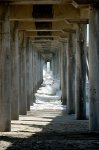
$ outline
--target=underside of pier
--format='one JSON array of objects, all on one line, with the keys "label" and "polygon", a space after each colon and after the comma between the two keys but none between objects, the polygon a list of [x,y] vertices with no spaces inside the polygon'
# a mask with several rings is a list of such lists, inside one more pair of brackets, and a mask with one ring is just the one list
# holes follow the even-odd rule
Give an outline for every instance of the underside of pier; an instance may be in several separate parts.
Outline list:
[{"label": "underside of pier", "polygon": [[[56,149],[60,150],[67,149],[75,150],[80,149],[99,149],[99,70],[99,4],[99,0],[0,0],[0,150],[20,149],[31,150],[51,149],[55,150]],[[46,71],[46,75],[44,75],[44,71]],[[39,101],[42,99],[43,102]]]}]

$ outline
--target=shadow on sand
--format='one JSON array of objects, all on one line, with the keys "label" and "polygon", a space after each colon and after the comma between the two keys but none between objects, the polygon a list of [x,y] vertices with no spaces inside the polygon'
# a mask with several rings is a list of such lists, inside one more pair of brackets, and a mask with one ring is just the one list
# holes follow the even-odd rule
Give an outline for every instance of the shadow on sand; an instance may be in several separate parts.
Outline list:
[{"label": "shadow on sand", "polygon": [[[76,120],[74,115],[67,115],[65,111],[60,112],[62,113],[57,113],[55,119],[52,114],[56,113],[57,112],[52,111],[46,112],[48,111],[44,111],[45,114],[50,112],[52,116],[49,116],[43,115],[40,120],[36,119],[31,119],[29,120],[23,119],[21,124],[17,125],[19,126],[19,129],[21,125],[33,128],[42,128],[42,131],[34,133],[31,132],[33,131],[26,130],[28,131],[20,130],[18,132],[18,134],[17,134],[13,132],[13,136],[12,134],[6,134],[2,136],[0,136],[0,144],[1,142],[1,141],[10,143],[4,150],[99,150],[99,133],[92,133],[88,131],[88,120]],[[47,123],[47,125],[39,125],[31,124],[30,121],[33,121],[34,124],[35,120],[42,123],[43,122],[42,120],[45,119],[46,119]],[[29,122],[25,124],[24,121],[28,121]],[[2,148],[0,148],[0,150],[2,150]],[[51,118],[51,121],[47,121],[50,120]],[[24,136],[21,135],[25,134],[24,135]],[[25,135],[26,133],[26,137]]]}]

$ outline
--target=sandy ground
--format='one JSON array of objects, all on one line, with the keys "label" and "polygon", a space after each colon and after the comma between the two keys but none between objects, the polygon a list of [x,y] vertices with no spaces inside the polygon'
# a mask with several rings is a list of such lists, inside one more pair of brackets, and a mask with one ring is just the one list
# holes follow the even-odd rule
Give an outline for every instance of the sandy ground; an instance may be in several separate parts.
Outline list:
[{"label": "sandy ground", "polygon": [[77,120],[75,119],[75,115],[67,115],[66,112],[66,107],[61,106],[60,102],[56,103],[55,101],[55,103],[51,103],[35,104],[33,108],[32,106],[30,112],[28,112],[27,116],[20,116],[20,120],[18,121],[12,121],[12,132],[6,133],[0,133],[0,150],[79,150],[99,150],[99,133],[90,133],[88,129],[88,120]]}]

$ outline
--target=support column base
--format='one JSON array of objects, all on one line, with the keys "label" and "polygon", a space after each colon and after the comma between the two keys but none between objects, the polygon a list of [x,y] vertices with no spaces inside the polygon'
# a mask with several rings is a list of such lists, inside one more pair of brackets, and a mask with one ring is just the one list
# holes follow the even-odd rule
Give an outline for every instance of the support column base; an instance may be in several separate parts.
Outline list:
[{"label": "support column base", "polygon": [[79,120],[87,120],[87,118],[86,117],[76,116],[76,119]]},{"label": "support column base", "polygon": [[19,120],[19,116],[17,117],[11,117],[11,120]]},{"label": "support column base", "polygon": [[75,111],[72,110],[70,111],[67,110],[67,113],[68,115],[75,114]]}]

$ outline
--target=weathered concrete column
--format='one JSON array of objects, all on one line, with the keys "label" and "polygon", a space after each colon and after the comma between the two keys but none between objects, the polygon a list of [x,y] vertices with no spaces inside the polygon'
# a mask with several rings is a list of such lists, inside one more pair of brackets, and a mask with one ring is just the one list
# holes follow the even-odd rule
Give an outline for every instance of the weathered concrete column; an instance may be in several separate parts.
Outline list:
[{"label": "weathered concrete column", "polygon": [[42,75],[43,71],[42,64],[42,58],[40,53],[40,86],[42,84],[43,80]]},{"label": "weathered concrete column", "polygon": [[57,80],[58,76],[59,69],[58,60],[58,50],[57,50],[54,56],[54,71],[55,77]]},{"label": "weathered concrete column", "polygon": [[74,76],[74,72],[75,74],[74,70],[73,66],[74,67],[73,63],[74,65],[73,58],[73,44],[72,33],[69,33],[68,41],[67,45],[68,43],[68,49],[67,47],[66,53],[67,57],[66,55],[67,61],[67,113],[70,114],[74,114],[75,112],[75,103],[74,92],[75,92],[73,88],[74,88],[73,85],[75,79]]},{"label": "weathered concrete column", "polygon": [[14,28],[12,32],[11,45],[11,52],[12,66],[11,64],[12,68],[11,70],[12,70],[11,74],[12,72],[12,81],[11,96],[12,94],[11,98],[12,96],[11,101],[11,119],[14,120],[18,120],[19,118],[19,51],[18,36],[18,24],[16,21],[14,24]]},{"label": "weathered concrete column", "polygon": [[85,95],[86,89],[85,91],[86,87],[85,89],[86,85],[86,61],[85,50],[86,50],[84,46],[86,43],[86,39],[84,35],[84,34],[86,30],[84,32],[84,25],[79,25],[77,31],[77,39],[76,54],[76,78],[74,79],[76,79],[75,83],[76,81],[75,90],[75,99],[76,103],[74,104],[76,104],[75,108],[76,114],[76,118],[79,119],[86,119],[86,100]]},{"label": "weathered concrete column", "polygon": [[36,71],[37,83],[37,91],[39,89],[40,85],[40,81],[39,77],[40,73],[40,69],[39,58],[39,53],[40,52],[36,51]]},{"label": "weathered concrete column", "polygon": [[37,92],[38,86],[38,58],[37,51],[35,51],[35,77],[36,81],[35,88]]},{"label": "weathered concrete column", "polygon": [[43,69],[44,61],[42,55],[41,57],[41,83],[43,83]]},{"label": "weathered concrete column", "polygon": [[[59,48],[59,75],[60,83],[61,83],[61,48]],[[61,84],[60,84],[60,88],[61,88]]]},{"label": "weathered concrete column", "polygon": [[89,126],[90,130],[95,131],[99,131],[99,7],[97,7],[98,5],[96,3],[96,8],[94,5],[94,7],[90,9],[89,28],[89,35],[90,39],[89,40],[89,73],[90,89],[90,111],[89,122]]},{"label": "weathered concrete column", "polygon": [[59,48],[57,51],[57,78],[58,80],[60,75],[60,71],[59,68],[60,70],[59,65]]},{"label": "weathered concrete column", "polygon": [[32,59],[33,57],[32,62],[32,67],[33,75],[32,73],[33,79],[33,103],[35,103],[35,64],[34,66],[35,62],[35,59],[34,61],[35,57],[34,54],[35,56],[34,48],[33,46],[32,53]]},{"label": "weathered concrete column", "polygon": [[40,86],[40,54],[38,52],[38,89]]},{"label": "weathered concrete column", "polygon": [[51,70],[53,73],[53,77],[54,75],[54,54],[52,54],[51,67],[52,65]]},{"label": "weathered concrete column", "polygon": [[52,67],[53,75],[54,79],[56,74],[55,73],[56,70],[55,65],[55,54],[53,54],[52,59]]},{"label": "weathered concrete column", "polygon": [[32,62],[32,44],[29,38],[27,38],[26,54],[26,65],[27,79],[27,110],[30,111],[30,105],[33,105],[33,77]]},{"label": "weathered concrete column", "polygon": [[[34,86],[33,90],[34,88],[34,94],[36,92],[37,88],[37,83],[36,70],[36,51],[34,50],[33,49],[34,53],[34,59],[33,63],[34,61],[33,68],[34,68],[33,71],[34,69],[33,73],[34,85],[32,86]],[[35,102],[35,99],[34,100]]]},{"label": "weathered concrete column", "polygon": [[50,61],[50,68],[52,72],[52,67],[53,69],[52,64],[52,58]]},{"label": "weathered concrete column", "polygon": [[42,83],[42,64],[41,53],[40,56],[40,86]]},{"label": "weathered concrete column", "polygon": [[22,32],[22,40],[23,38],[22,42],[22,46],[20,48],[20,92],[19,107],[19,111],[20,115],[26,115],[27,113],[27,94],[26,79],[26,41],[25,34],[26,33]]},{"label": "weathered concrete column", "polygon": [[67,65],[66,58],[66,54],[67,44],[66,46],[67,43],[66,42],[62,42],[61,53],[61,83],[62,97],[62,104],[65,105],[67,104],[67,90],[66,83],[67,85],[66,81],[67,83],[66,76],[67,68],[66,63]]},{"label": "weathered concrete column", "polygon": [[26,78],[27,92],[27,110],[30,111],[30,95],[29,82],[29,75],[30,71],[29,73],[29,66],[30,68],[29,64],[30,66],[29,61],[29,51],[30,53],[29,49],[30,51],[29,38],[27,38],[26,49]]},{"label": "weathered concrete column", "polygon": [[3,132],[9,132],[11,129],[11,60],[10,43],[10,30],[9,13],[9,7],[7,6],[3,6],[5,7],[1,6],[4,8],[4,13],[2,17],[3,19],[2,18],[2,23],[0,23],[1,25],[1,36],[0,34],[2,41],[1,46],[2,46],[0,50],[0,131]]},{"label": "weathered concrete column", "polygon": [[29,49],[29,84],[30,98],[30,104],[33,105],[33,61],[32,48],[32,44],[30,40],[29,46],[30,44]]},{"label": "weathered concrete column", "polygon": [[40,81],[41,85],[43,81],[43,62],[41,54],[40,55]]},{"label": "weathered concrete column", "polygon": [[54,55],[54,75],[55,79],[57,75],[57,67],[56,56],[56,52]]}]

